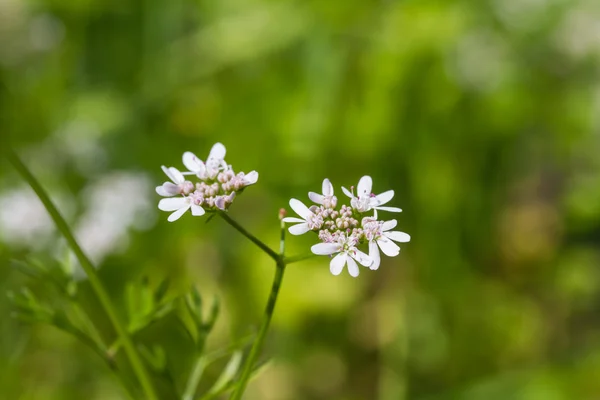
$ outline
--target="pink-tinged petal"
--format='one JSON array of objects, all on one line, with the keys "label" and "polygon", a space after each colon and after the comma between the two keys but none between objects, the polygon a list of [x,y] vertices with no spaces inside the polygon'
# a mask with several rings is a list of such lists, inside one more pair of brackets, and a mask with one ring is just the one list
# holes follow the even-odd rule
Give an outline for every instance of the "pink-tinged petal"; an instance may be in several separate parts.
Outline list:
[{"label": "pink-tinged petal", "polygon": [[368,255],[361,251],[355,248],[350,253],[352,257],[362,265],[368,267],[372,265],[373,261]]},{"label": "pink-tinged petal", "polygon": [[383,232],[388,231],[392,229],[397,226],[397,221],[395,220],[388,220],[390,221],[386,221],[382,224],[381,229]]},{"label": "pink-tinged petal", "polygon": [[344,253],[340,253],[331,260],[330,265],[330,271],[333,275],[337,276],[338,275],[342,272],[343,268],[347,261],[347,255]]},{"label": "pink-tinged petal", "polygon": [[205,214],[205,210],[200,206],[195,204],[192,204],[191,207],[191,212],[193,216],[201,216]]},{"label": "pink-tinged petal", "polygon": [[376,205],[382,205],[390,201],[394,196],[394,190],[390,190],[375,196],[377,203]]},{"label": "pink-tinged petal", "polygon": [[290,223],[305,223],[306,221],[302,219],[294,217],[286,217],[282,219],[283,222]]},{"label": "pink-tinged petal", "polygon": [[185,152],[183,155],[182,160],[185,167],[190,171],[200,175],[204,175],[206,168],[204,162],[201,160],[194,154],[190,152]]},{"label": "pink-tinged petal", "polygon": [[294,235],[300,235],[310,231],[310,229],[307,223],[302,223],[289,227],[288,230],[289,232]]},{"label": "pink-tinged petal", "polygon": [[347,257],[348,270],[349,274],[353,277],[357,277],[359,274],[359,270],[358,266],[352,257]]},{"label": "pink-tinged petal", "polygon": [[190,208],[191,204],[189,204],[185,207],[181,208],[177,210],[171,214],[169,216],[167,219],[169,222],[173,222],[180,218],[186,211]]},{"label": "pink-tinged petal", "polygon": [[213,145],[209,154],[209,159],[214,159],[223,160],[226,154],[226,149],[224,145],[220,143],[217,143]]},{"label": "pink-tinged petal", "polygon": [[158,204],[158,208],[163,211],[174,211],[186,206],[190,203],[187,198],[181,197],[175,198],[169,198],[161,199]]},{"label": "pink-tinged petal", "polygon": [[164,197],[170,197],[175,195],[178,194],[179,190],[178,186],[170,182],[166,182],[161,185],[162,186],[157,186],[155,189],[157,194],[158,194]]},{"label": "pink-tinged petal", "polygon": [[344,187],[342,187],[342,190],[343,192],[347,197],[352,198],[354,197],[352,193],[347,189]]},{"label": "pink-tinged petal", "polygon": [[298,215],[304,219],[307,219],[309,215],[310,215],[314,214],[309,210],[307,206],[305,205],[300,201],[294,198],[290,199],[289,203],[291,207]]},{"label": "pink-tinged petal", "polygon": [[331,196],[334,194],[334,190],[333,186],[329,180],[329,179],[325,178],[322,184],[322,194],[325,196]]},{"label": "pink-tinged petal", "polygon": [[243,179],[244,183],[247,185],[251,185],[256,183],[258,179],[259,175],[257,171],[251,171],[251,172],[245,175]]},{"label": "pink-tinged petal", "polygon": [[398,255],[400,251],[400,247],[393,242],[391,240],[384,236],[385,237],[380,237],[377,241],[377,243],[382,251],[383,253],[389,257],[394,257]]},{"label": "pink-tinged petal", "polygon": [[313,245],[311,248],[311,252],[318,255],[330,255],[336,253],[340,251],[340,245],[336,243],[320,243]]},{"label": "pink-tinged petal", "polygon": [[373,262],[370,266],[371,271],[372,270],[376,270],[379,268],[380,262],[381,257],[380,256],[379,249],[376,242],[374,241],[370,241],[369,244],[369,256],[373,261]]},{"label": "pink-tinged petal", "polygon": [[411,236],[406,233],[398,231],[394,231],[390,232],[384,232],[384,235],[390,239],[395,241],[403,243],[408,242],[410,241],[410,237]]},{"label": "pink-tinged petal", "polygon": [[371,194],[372,186],[372,180],[370,176],[363,176],[359,181],[357,188],[357,194],[358,196],[369,195]]},{"label": "pink-tinged petal", "polygon": [[395,212],[402,212],[402,209],[395,207],[376,207],[376,209],[384,211]]},{"label": "pink-tinged petal", "polygon": [[323,204],[324,198],[324,196],[313,192],[309,192],[308,195],[309,199],[315,203],[319,204]]}]

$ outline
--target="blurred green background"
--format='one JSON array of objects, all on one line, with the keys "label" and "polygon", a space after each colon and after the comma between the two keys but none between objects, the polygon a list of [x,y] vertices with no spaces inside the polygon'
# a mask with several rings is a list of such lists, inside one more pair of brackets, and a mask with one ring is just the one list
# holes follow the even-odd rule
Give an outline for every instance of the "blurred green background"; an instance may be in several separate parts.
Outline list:
[{"label": "blurred green background", "polygon": [[[412,236],[398,257],[385,260],[377,272],[361,269],[361,277],[331,276],[324,256],[289,266],[265,352],[274,363],[250,385],[246,398],[272,400],[305,399],[529,400],[600,399],[600,3],[595,0],[368,1],[158,0],[1,0],[0,5],[0,128],[57,202],[101,272],[122,312],[126,282],[171,280],[174,293],[195,284],[205,297],[220,296],[223,311],[208,344],[213,349],[249,332],[260,320],[273,272],[272,262],[221,220],[206,221],[187,215],[172,225],[158,209],[154,187],[165,180],[159,165],[181,166],[181,154],[188,149],[203,158],[217,140],[228,146],[227,160],[237,171],[259,170],[260,180],[235,202],[230,215],[275,248],[278,240],[278,211],[292,196],[305,200],[308,190],[318,191],[325,176],[332,180],[338,195],[365,174],[373,176],[375,193],[395,189],[392,205],[402,207],[398,228]],[[107,367],[90,350],[56,328],[12,320],[6,294],[32,282],[9,267],[9,260],[29,257],[61,258],[65,253],[56,232],[38,201],[8,163],[0,160],[0,399],[121,399],[125,395]],[[288,239],[288,255],[304,253],[315,240],[307,235]],[[151,333],[159,343],[177,343],[176,328]],[[168,356],[177,365],[179,355],[174,349]]]}]

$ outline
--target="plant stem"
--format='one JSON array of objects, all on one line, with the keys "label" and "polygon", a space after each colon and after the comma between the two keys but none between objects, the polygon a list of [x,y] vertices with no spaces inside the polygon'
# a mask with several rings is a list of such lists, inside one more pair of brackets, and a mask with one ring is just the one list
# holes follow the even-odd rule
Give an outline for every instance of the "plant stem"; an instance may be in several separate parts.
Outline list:
[{"label": "plant stem", "polygon": [[269,247],[264,243],[249,232],[238,223],[230,217],[226,212],[222,211],[218,211],[219,216],[220,216],[229,224],[245,236],[260,248],[273,259],[277,262],[281,261],[280,260],[280,255]]},{"label": "plant stem", "polygon": [[317,255],[313,253],[309,253],[305,254],[291,257],[285,257],[283,262],[287,265],[301,261],[311,258],[316,257]]},{"label": "plant stem", "polygon": [[77,258],[88,278],[91,286],[104,310],[108,316],[117,334],[121,339],[126,354],[131,364],[133,370],[140,383],[146,399],[151,400],[157,400],[158,398],[152,385],[149,375],[124,326],[120,320],[114,307],[102,283],[97,274],[96,270],[87,256],[77,242],[68,225],[41,185],[19,158],[11,149],[5,149],[5,154],[9,161],[27,182],[37,195],[50,215],[59,231],[60,231]]},{"label": "plant stem", "polygon": [[244,392],[249,379],[252,373],[253,367],[261,351],[274,311],[285,270],[286,265],[284,261],[285,241],[285,226],[282,220],[281,225],[280,253],[276,255],[276,270],[271,290],[259,331],[248,356],[243,366],[242,372],[237,385],[229,400],[240,400]]}]

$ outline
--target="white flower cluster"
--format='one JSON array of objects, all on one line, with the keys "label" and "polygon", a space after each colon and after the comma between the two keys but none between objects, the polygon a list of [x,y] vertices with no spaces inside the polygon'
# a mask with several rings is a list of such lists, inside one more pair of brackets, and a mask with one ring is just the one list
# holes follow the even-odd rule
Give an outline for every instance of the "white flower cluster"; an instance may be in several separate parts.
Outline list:
[{"label": "white flower cluster", "polygon": [[[247,174],[241,172],[237,174],[233,171],[232,167],[225,162],[226,148],[220,143],[216,143],[212,148],[205,163],[189,151],[184,153],[182,159],[184,165],[188,171],[182,173],[177,168],[161,166],[171,182],[166,182],[156,188],[156,192],[160,195],[167,198],[159,200],[158,208],[163,211],[173,212],[168,216],[168,221],[172,222],[180,218],[187,210],[191,210],[193,216],[202,216],[206,211],[225,210],[231,205],[237,193],[241,192],[244,188],[257,182],[258,174],[255,170]],[[195,183],[185,178],[193,174],[200,181]]]},{"label": "white flower cluster", "polygon": [[[309,208],[297,199],[291,199],[289,203],[291,207],[301,218],[287,217],[282,221],[298,223],[289,228],[290,234],[299,235],[311,231],[317,232],[321,243],[312,246],[311,251],[318,255],[331,255],[338,254],[330,261],[330,270],[332,274],[339,275],[347,263],[350,275],[354,277],[359,276],[359,269],[356,262],[373,270],[379,269],[380,261],[379,248],[387,256],[393,257],[399,254],[400,248],[395,242],[410,242],[410,236],[403,232],[391,231],[397,224],[397,220],[381,221],[377,220],[377,210],[396,212],[402,212],[399,208],[382,206],[393,198],[394,194],[393,189],[377,195],[371,193],[372,185],[372,179],[368,176],[363,176],[358,183],[356,196],[352,188],[351,192],[342,186],[342,190],[350,199],[350,206],[346,205],[337,208],[338,201],[331,183],[327,178],[322,183],[322,194],[311,192],[307,195],[316,204]],[[363,244],[368,245],[368,255],[357,248]],[[373,216],[364,214],[373,210]]]}]

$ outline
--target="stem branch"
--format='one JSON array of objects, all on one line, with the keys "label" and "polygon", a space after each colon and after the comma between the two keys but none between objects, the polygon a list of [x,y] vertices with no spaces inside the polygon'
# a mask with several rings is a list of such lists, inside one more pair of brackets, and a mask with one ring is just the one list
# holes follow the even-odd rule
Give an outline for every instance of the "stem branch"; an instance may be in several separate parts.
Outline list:
[{"label": "stem branch", "polygon": [[264,243],[259,239],[249,232],[238,223],[230,217],[226,212],[222,211],[218,211],[219,216],[225,220],[229,224],[237,230],[260,248],[274,260],[277,262],[279,262],[280,257],[277,252],[273,250]]}]

